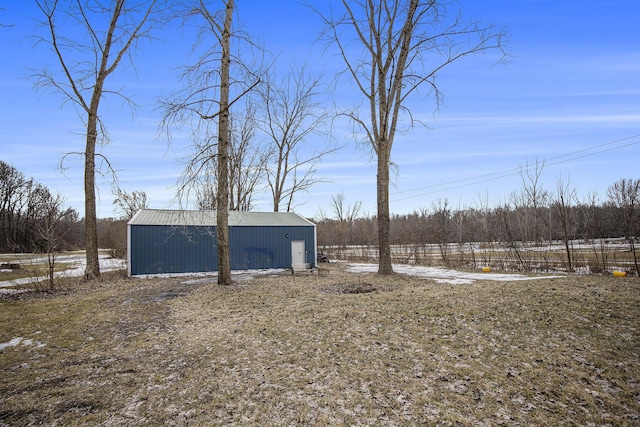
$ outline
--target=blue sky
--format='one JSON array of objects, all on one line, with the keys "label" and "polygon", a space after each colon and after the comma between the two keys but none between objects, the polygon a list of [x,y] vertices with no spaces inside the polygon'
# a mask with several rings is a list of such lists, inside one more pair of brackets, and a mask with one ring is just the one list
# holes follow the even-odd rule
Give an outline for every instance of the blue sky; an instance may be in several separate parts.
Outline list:
[{"label": "blue sky", "polygon": [[[417,127],[397,135],[391,158],[398,167],[391,190],[391,212],[401,214],[429,207],[438,200],[448,199],[453,207],[477,206],[482,199],[495,206],[523,188],[517,168],[543,160],[542,187],[553,192],[559,179],[569,180],[583,199],[592,191],[604,199],[607,187],[620,178],[640,179],[640,2],[633,0],[550,1],[542,0],[464,0],[460,2],[463,17],[493,23],[508,30],[508,45],[511,56],[505,64],[495,64],[495,55],[468,58],[442,71],[437,80],[445,101],[436,112],[433,98],[412,97],[409,108],[429,127]],[[38,10],[31,1],[1,2],[0,55],[5,59],[0,67],[0,159],[62,195],[83,216],[82,161],[69,157],[64,174],[57,168],[64,152],[83,151],[84,137],[80,119],[58,94],[34,90],[30,70],[57,63],[44,46],[34,46],[32,36],[43,29],[37,26]],[[119,184],[127,191],[146,191],[151,208],[174,208],[175,184],[183,169],[180,160],[190,153],[190,144],[178,135],[170,146],[157,129],[161,114],[157,109],[157,99],[181,89],[177,67],[187,63],[192,42],[187,33],[170,26],[157,36],[162,40],[144,46],[136,56],[136,69],[122,69],[111,83],[141,105],[135,114],[112,98],[100,108],[112,142],[101,149],[118,171]],[[322,76],[327,85],[341,65],[333,50],[316,40],[322,25],[316,16],[296,0],[237,0],[237,10],[245,31],[260,41],[280,59],[279,69],[288,69],[291,62],[306,62],[309,70]],[[348,134],[349,124],[339,123],[323,132],[344,148],[321,161],[316,177],[325,180],[297,198],[296,211],[308,217],[316,216],[321,208],[330,213],[330,198],[343,191],[347,205],[362,201],[364,213],[375,215],[375,165],[366,149],[357,148]],[[98,216],[114,216],[110,178],[99,178]],[[334,97],[341,102],[357,102],[356,94],[344,83]],[[271,210],[270,197],[266,193],[257,197],[256,210]],[[309,150],[326,143],[323,137],[313,137],[306,143]],[[326,96],[327,108],[333,100]]]}]

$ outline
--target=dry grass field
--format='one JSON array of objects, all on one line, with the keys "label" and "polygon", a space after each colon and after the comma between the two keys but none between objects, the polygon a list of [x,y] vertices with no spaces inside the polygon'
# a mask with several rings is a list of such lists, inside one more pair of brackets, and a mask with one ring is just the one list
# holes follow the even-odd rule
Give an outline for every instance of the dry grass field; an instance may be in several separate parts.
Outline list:
[{"label": "dry grass field", "polygon": [[640,426],[640,282],[637,278],[577,277],[505,282],[478,281],[463,285],[441,284],[428,279],[399,275],[389,278],[345,272],[340,264],[331,264],[322,275],[281,275],[241,277],[232,288],[183,278],[128,279],[120,273],[108,275],[95,284],[70,279],[53,294],[13,294],[0,300],[0,425],[103,425],[108,426],[131,425],[341,425],[366,426],[444,425],[481,426],[505,425]]}]

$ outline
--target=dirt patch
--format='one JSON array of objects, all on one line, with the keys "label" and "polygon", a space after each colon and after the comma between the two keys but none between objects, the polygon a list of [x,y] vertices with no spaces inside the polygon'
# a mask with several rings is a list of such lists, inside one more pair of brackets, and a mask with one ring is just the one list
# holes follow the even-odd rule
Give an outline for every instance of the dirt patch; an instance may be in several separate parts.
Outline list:
[{"label": "dirt patch", "polygon": [[346,285],[341,289],[341,293],[348,294],[361,294],[375,292],[377,291],[377,286],[367,283],[363,284],[353,285]]},{"label": "dirt patch", "polygon": [[[640,283],[634,278],[575,277],[525,282],[478,282],[458,286],[400,275],[351,274],[332,264],[326,275],[299,275],[255,276],[226,287],[191,279],[131,279],[117,275],[94,283],[74,282],[52,296],[0,302],[0,344],[21,337],[17,344],[0,351],[0,425],[516,425],[638,425],[640,421]],[[375,290],[354,295],[344,290]]]},{"label": "dirt patch", "polygon": [[375,292],[378,292],[379,290],[377,286],[369,283],[359,283],[355,284],[338,284],[331,287],[325,288],[321,290],[326,293],[349,294],[363,294]]},{"label": "dirt patch", "polygon": [[153,285],[137,292],[133,297],[142,302],[153,302],[166,301],[171,299],[185,296],[194,291],[204,286],[211,285],[210,283],[204,282],[195,282],[187,283],[181,282],[177,283],[171,282],[160,283],[157,285]]}]

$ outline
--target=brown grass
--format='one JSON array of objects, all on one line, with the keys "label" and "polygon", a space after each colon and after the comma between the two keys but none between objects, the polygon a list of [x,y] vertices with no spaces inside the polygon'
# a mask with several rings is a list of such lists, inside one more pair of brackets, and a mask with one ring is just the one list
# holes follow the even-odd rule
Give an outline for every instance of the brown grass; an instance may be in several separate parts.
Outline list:
[{"label": "brown grass", "polygon": [[[32,277],[48,277],[49,271],[47,263],[40,263],[38,264],[31,264],[15,270],[5,271],[0,272],[0,282]],[[58,272],[67,270],[74,266],[70,263],[55,262],[53,271]]]},{"label": "brown grass", "polygon": [[333,263],[327,275],[280,275],[245,278],[232,287],[220,287],[214,283],[185,284],[186,279],[129,279],[117,274],[98,283],[68,282],[59,293],[27,295],[0,302],[0,344],[21,336],[25,340],[0,352],[0,425],[365,425],[640,425],[640,283],[637,278],[575,277],[518,282],[478,282],[468,285],[437,284],[429,280],[398,275],[388,278],[365,274],[349,274]]}]

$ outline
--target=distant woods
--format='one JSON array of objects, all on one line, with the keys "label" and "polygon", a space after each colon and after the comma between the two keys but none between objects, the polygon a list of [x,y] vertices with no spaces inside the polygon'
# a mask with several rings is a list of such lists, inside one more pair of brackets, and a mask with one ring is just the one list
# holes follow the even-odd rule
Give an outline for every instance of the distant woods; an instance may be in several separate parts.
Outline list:
[{"label": "distant woods", "polygon": [[[622,265],[628,270],[638,272],[637,241],[640,234],[640,179],[622,179],[610,185],[604,200],[592,193],[584,200],[578,200],[576,189],[561,180],[554,191],[548,191],[540,186],[537,180],[523,180],[523,188],[520,192],[514,191],[507,201],[493,205],[486,200],[478,202],[476,206],[453,206],[445,199],[436,201],[428,208],[420,208],[409,214],[392,216],[390,233],[394,262],[434,265],[464,266],[474,268],[489,264],[522,271],[563,269],[571,272],[581,267],[588,267],[591,273],[605,272],[609,266]],[[330,210],[321,212],[317,225],[319,250],[335,257],[374,261],[376,253],[368,249],[377,245],[375,216],[362,215],[356,218],[343,212],[360,211],[360,201],[349,207],[341,195],[335,197]]]},{"label": "distant woods", "polygon": [[30,178],[26,178],[24,174],[5,162],[0,161],[0,252],[45,252],[55,239],[55,250],[74,248],[83,243],[82,237],[78,235],[76,227],[79,223],[78,213],[72,209],[63,209],[61,197],[50,192],[48,188]]},{"label": "distant woods", "polygon": [[[640,233],[640,179],[621,179],[610,185],[603,199],[591,192],[584,200],[578,200],[575,189],[565,182],[559,182],[554,191],[545,190],[536,180],[523,180],[523,189],[513,192],[507,201],[493,205],[486,199],[478,201],[475,206],[452,206],[448,200],[442,199],[411,213],[391,216],[391,239],[394,262],[475,267],[488,264],[525,271],[561,269],[572,271],[587,266],[592,273],[605,272],[609,266],[620,265],[620,253],[624,253],[624,264],[629,271],[638,271],[637,244]],[[56,251],[84,248],[84,221],[74,209],[64,208],[61,198],[8,164],[0,161],[0,252],[45,253],[52,249]],[[377,254],[376,218],[363,212],[361,201],[350,204],[341,193],[334,196],[330,207],[319,212],[316,219],[319,250],[333,257],[374,260]],[[98,219],[99,248],[110,249],[113,255],[124,257],[126,253],[126,224],[133,211],[146,206],[146,193],[140,192],[128,193],[116,190],[118,218]]]},{"label": "distant woods", "polygon": [[[0,160],[0,253],[50,253],[62,251],[84,249],[85,245],[84,235],[85,221],[75,209],[64,207],[64,200],[60,195],[52,193],[46,186],[27,177],[14,167]],[[98,219],[98,240],[100,248],[110,249],[114,255],[124,257],[126,249],[126,224],[131,214],[139,208],[146,207],[146,194],[142,192],[129,193],[115,189],[116,200],[114,204],[121,215],[117,218]]]}]

